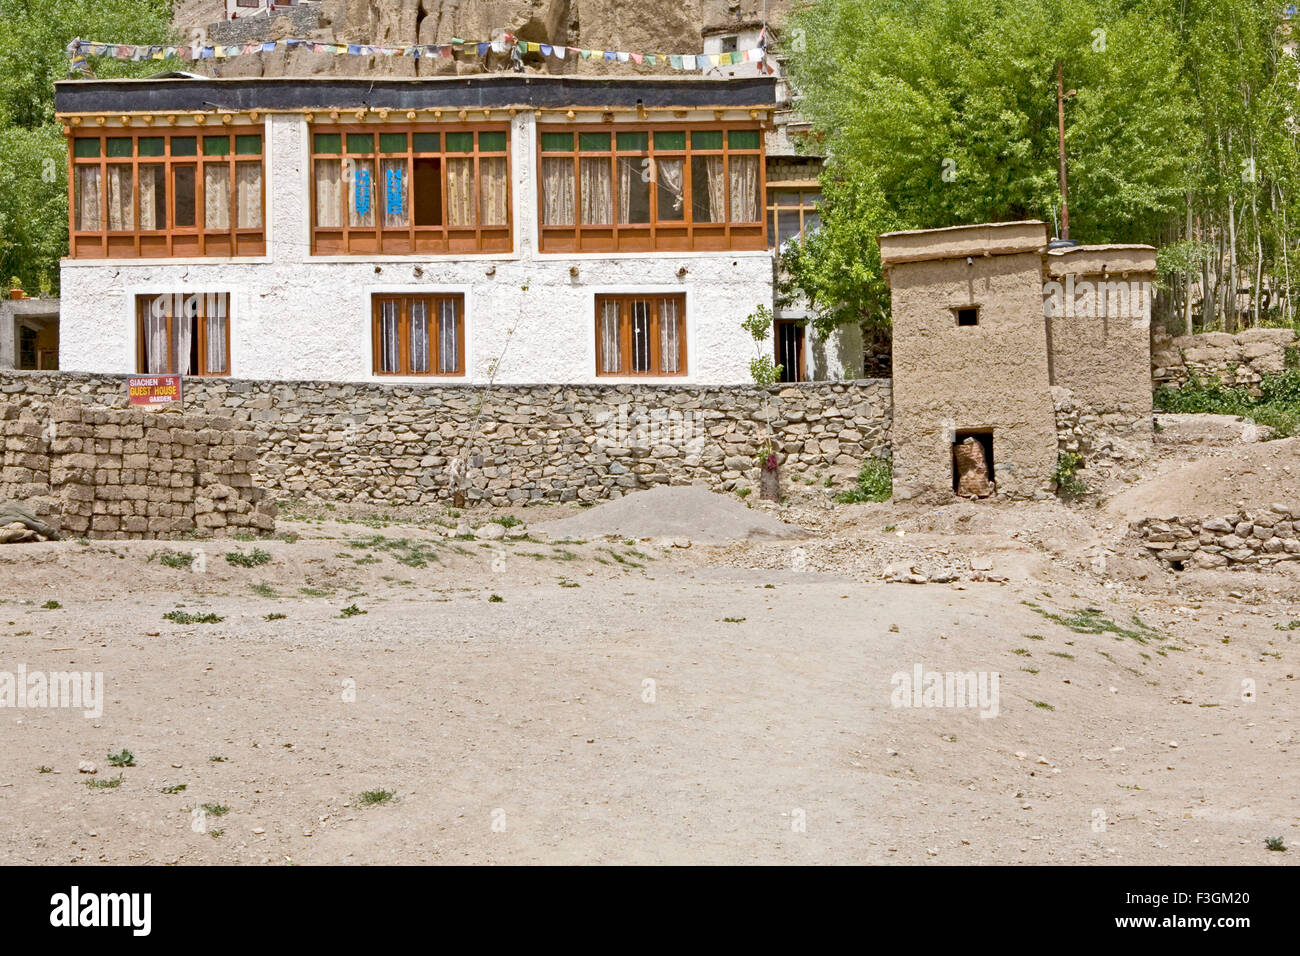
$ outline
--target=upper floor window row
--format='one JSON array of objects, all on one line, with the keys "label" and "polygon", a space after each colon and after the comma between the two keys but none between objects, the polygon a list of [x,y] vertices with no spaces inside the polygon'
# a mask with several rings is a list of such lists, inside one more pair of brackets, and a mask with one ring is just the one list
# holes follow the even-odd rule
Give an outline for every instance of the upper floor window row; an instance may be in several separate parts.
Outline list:
[{"label": "upper floor window row", "polygon": [[74,136],[70,152],[70,256],[79,258],[261,255],[265,253],[263,143],[262,127],[240,127],[232,131],[210,132],[200,129],[157,131],[111,131]]}]

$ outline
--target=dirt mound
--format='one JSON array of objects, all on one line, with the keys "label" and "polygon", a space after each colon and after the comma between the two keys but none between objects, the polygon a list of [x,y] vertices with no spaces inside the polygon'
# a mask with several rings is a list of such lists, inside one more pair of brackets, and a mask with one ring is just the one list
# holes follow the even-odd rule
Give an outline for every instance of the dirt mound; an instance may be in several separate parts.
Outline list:
[{"label": "dirt mound", "polygon": [[1250,507],[1264,507],[1274,502],[1290,503],[1300,500],[1300,437],[1238,446],[1211,453],[1138,484],[1113,498],[1106,509],[1118,519],[1129,521],[1151,516],[1211,516],[1233,511],[1240,501]]},{"label": "dirt mound", "polygon": [[631,494],[568,518],[535,526],[533,530],[552,538],[588,538],[608,535],[633,538],[662,537],[685,538],[698,543],[718,543],[765,538],[799,538],[807,536],[802,529],[789,525],[726,496],[695,486],[663,486]]}]

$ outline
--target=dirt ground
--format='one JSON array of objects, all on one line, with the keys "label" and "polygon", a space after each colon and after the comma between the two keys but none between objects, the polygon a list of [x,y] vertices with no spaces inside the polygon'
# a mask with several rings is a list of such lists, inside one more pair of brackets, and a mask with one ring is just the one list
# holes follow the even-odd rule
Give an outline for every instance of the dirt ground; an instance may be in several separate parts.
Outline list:
[{"label": "dirt ground", "polygon": [[[538,540],[530,529],[578,511],[565,505],[518,509],[508,538],[483,523],[507,513],[290,504],[272,541],[56,542],[0,548],[0,671],[102,671],[105,703],[97,719],[72,709],[0,709],[0,863],[1075,863],[1288,865],[1300,857],[1300,708],[1295,681],[1300,640],[1300,571],[1165,573],[1127,538],[1127,515],[1142,486],[1097,504],[959,502],[942,507],[834,504],[822,486],[796,485],[774,516],[808,531],[808,538],[705,545],[675,538]],[[998,673],[996,717],[967,706],[898,706],[895,676],[929,671]],[[1148,478],[1157,483],[1192,459],[1242,456],[1238,446],[1168,446]],[[929,584],[887,583],[884,575],[916,569]],[[221,620],[183,625],[163,618],[174,610]],[[115,768],[106,757],[126,749],[135,765]],[[1180,485],[1158,499],[1176,514]],[[1282,837],[1290,851],[1270,852],[1267,837]]]}]

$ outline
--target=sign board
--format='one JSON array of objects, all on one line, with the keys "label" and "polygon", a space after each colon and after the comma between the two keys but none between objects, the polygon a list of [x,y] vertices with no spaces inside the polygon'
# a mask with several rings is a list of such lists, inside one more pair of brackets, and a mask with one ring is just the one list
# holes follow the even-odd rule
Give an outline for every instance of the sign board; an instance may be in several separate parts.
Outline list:
[{"label": "sign board", "polygon": [[182,376],[178,374],[168,374],[149,376],[135,376],[127,378],[129,403],[133,407],[157,408],[180,403],[182,399]]}]

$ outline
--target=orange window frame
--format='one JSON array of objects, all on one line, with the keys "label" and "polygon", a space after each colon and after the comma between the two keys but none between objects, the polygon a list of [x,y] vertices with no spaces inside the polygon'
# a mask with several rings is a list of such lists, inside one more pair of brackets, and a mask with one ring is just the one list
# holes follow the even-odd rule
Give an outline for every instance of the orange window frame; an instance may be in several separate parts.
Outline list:
[{"label": "orange window frame", "polygon": [[[780,223],[783,216],[797,215],[799,223],[798,235],[790,237],[802,242],[805,236],[807,214],[817,212],[816,203],[822,199],[819,188],[796,189],[782,188],[770,190],[767,211],[770,218],[768,231],[770,241],[774,249],[780,235]],[[810,195],[817,198],[805,201]]]},{"label": "orange window frame", "polygon": [[[762,127],[753,123],[683,124],[679,127],[662,124],[539,124],[537,128],[537,205],[540,253],[629,251],[739,251],[768,249],[763,197],[767,196],[765,144]],[[581,159],[610,157],[612,181],[611,205],[618,209],[618,161],[677,159],[683,160],[683,219],[659,220],[658,174],[650,178],[649,223],[618,223],[615,211],[613,224],[581,224]],[[694,222],[692,158],[722,155],[728,214],[731,208],[730,160],[736,156],[758,156],[758,181],[755,198],[759,207],[757,219],[747,222]],[[542,223],[542,197],[544,189],[544,160],[572,156],[573,168],[574,225],[546,225]],[[577,135],[583,133],[609,133],[611,146],[609,150],[583,151]],[[617,133],[648,133],[648,147],[643,150],[619,150]],[[544,135],[561,133],[573,135],[574,151],[543,150]],[[722,149],[695,148],[692,135],[697,132],[722,132]],[[758,148],[732,148],[729,141],[732,131],[758,133]],[[655,133],[685,133],[685,149],[658,148]]]},{"label": "orange window frame", "polygon": [[[188,127],[180,129],[103,129],[92,132],[77,131],[68,138],[69,258],[146,258],[259,256],[266,254],[266,142],[264,125],[214,128]],[[166,199],[165,227],[148,231],[140,228],[141,167],[163,166]],[[108,211],[109,167],[129,166],[131,170],[133,227],[128,230],[110,230]],[[77,230],[77,169],[89,167],[99,168],[100,229]],[[261,224],[255,227],[239,227],[237,166],[256,162],[262,169],[259,177]],[[210,230],[206,225],[206,168],[225,164],[229,180],[228,227]],[[176,169],[194,169],[195,225],[176,227]],[[237,137],[258,136],[262,143],[258,155],[237,153]],[[223,136],[228,138],[225,156],[205,155],[203,140]],[[108,157],[108,140],[131,139],[131,156]],[[159,156],[140,155],[141,139],[164,139],[164,153]],[[77,157],[77,141],[98,140],[98,156]],[[194,155],[174,154],[174,140],[195,138],[196,147]]]},{"label": "orange window frame", "polygon": [[[466,376],[465,355],[466,348],[465,330],[464,295],[459,293],[429,294],[393,294],[377,293],[372,296],[372,370],[374,375],[385,377],[462,377]],[[387,302],[398,302],[399,358],[400,370],[389,372],[381,370],[381,306]],[[417,301],[425,303],[429,326],[428,335],[428,372],[411,372],[410,336],[411,305]],[[449,300],[456,306],[457,370],[451,372],[443,371],[439,365],[441,346],[439,325],[440,305]]]},{"label": "orange window frame", "polygon": [[[513,167],[510,123],[484,123],[352,125],[309,123],[311,255],[323,256],[384,254],[393,255],[480,253],[509,253],[513,251]],[[317,160],[370,159],[374,161],[375,203],[373,208],[374,226],[351,226],[348,211],[349,183],[340,175],[340,227],[323,227],[317,224],[318,192],[316,169]],[[454,227],[447,225],[448,160],[469,159],[473,160],[475,226]],[[439,159],[441,188],[439,200],[442,222],[438,225],[416,225],[413,169],[416,158]],[[401,228],[383,227],[384,190],[378,172],[381,159],[402,159],[405,163],[407,225]],[[482,190],[481,159],[506,159],[506,223],[486,226],[482,223]],[[455,153],[446,149],[447,133],[473,133],[473,151]],[[403,152],[380,151],[380,135],[405,134],[408,148]],[[439,151],[415,151],[414,133],[439,134]],[[480,150],[480,133],[505,133],[504,150]],[[348,152],[348,136],[371,135],[374,148],[370,153]],[[340,152],[316,152],[316,136],[340,134]]]},{"label": "orange window frame", "polygon": [[[680,377],[688,374],[689,368],[686,315],[686,298],[684,293],[656,293],[652,294],[600,294],[595,297],[595,310],[596,376],[604,378],[645,377]],[[602,331],[601,326],[603,307],[607,302],[617,302],[619,311],[620,371],[602,372]],[[678,338],[680,353],[679,369],[674,372],[662,371],[661,338],[661,303],[673,300],[677,306]],[[635,302],[649,303],[650,370],[632,371],[632,337],[633,306]]]},{"label": "orange window frame", "polygon": [[[229,293],[196,293],[200,308],[196,317],[194,337],[198,354],[199,370],[188,373],[187,377],[228,377],[230,373],[231,356],[230,347],[231,325]],[[208,338],[208,316],[205,310],[209,294],[220,296],[225,302],[225,326],[224,330],[226,367],[219,370],[206,369]],[[136,295],[137,365],[138,374],[150,374],[147,369],[145,344],[146,340],[145,322],[147,311],[158,295]],[[169,312],[166,318],[166,337],[168,345],[168,369],[179,368],[173,345],[174,341],[173,331],[177,317]],[[179,374],[174,371],[160,374]]]}]

